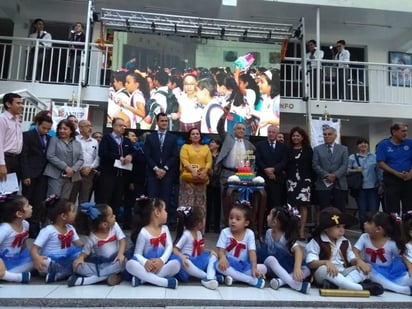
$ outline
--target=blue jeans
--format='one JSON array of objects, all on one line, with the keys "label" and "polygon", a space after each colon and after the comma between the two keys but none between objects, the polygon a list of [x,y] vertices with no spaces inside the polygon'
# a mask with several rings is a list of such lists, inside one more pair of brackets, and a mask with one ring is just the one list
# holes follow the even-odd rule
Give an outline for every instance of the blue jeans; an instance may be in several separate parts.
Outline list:
[{"label": "blue jeans", "polygon": [[364,223],[366,219],[366,215],[370,212],[375,213],[373,212],[377,212],[379,207],[378,190],[377,188],[372,188],[370,189],[362,189],[359,194],[359,195],[356,199],[357,204],[359,212],[359,216],[361,229],[363,229],[363,223]]}]

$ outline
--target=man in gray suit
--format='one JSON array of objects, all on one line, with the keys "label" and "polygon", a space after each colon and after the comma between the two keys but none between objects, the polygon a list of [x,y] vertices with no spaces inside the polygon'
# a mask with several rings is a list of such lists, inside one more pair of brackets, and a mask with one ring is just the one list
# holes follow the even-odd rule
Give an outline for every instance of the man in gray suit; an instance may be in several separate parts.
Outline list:
[{"label": "man in gray suit", "polygon": [[[221,208],[223,212],[225,197],[224,199],[225,187],[227,182],[227,178],[235,174],[238,166],[239,168],[239,158],[244,158],[247,151],[255,152],[255,146],[245,138],[245,128],[244,124],[240,123],[235,124],[232,135],[226,132],[224,128],[227,114],[226,112],[218,122],[217,129],[222,145],[221,150],[216,160],[214,168],[214,173],[219,176],[221,186],[222,200],[222,204]],[[227,226],[229,222],[223,222],[223,226]],[[221,215],[222,220],[225,215]]]},{"label": "man in gray suit", "polygon": [[325,143],[315,147],[313,153],[313,157],[312,166],[316,174],[315,190],[320,209],[331,206],[338,208],[343,212],[347,202],[347,178],[346,178],[348,162],[348,152],[347,147],[336,143],[335,142],[337,136],[335,128],[330,127],[326,127],[323,132]]}]

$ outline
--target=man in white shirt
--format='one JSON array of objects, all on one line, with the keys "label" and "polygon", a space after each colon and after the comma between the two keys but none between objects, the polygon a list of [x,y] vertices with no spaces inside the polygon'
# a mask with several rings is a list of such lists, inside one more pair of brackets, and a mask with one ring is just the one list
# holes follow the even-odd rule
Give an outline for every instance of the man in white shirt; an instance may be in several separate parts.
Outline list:
[{"label": "man in white shirt", "polygon": [[[321,49],[317,49],[316,42],[315,40],[309,40],[307,43],[307,47],[308,53],[306,54],[306,58],[310,60],[308,64],[308,68],[309,76],[311,83],[311,89],[310,87],[311,92],[310,92],[313,98],[316,97],[317,83],[317,70],[321,70],[321,63],[315,60],[320,60],[324,58],[324,53]],[[322,75],[320,75],[321,80],[322,79]]]},{"label": "man in white shirt", "polygon": [[[52,46],[52,35],[44,30],[44,20],[38,18],[33,21],[33,27],[35,31],[29,35],[29,38],[41,40],[39,41],[36,67],[35,80],[48,80],[48,76],[50,61],[50,49]],[[26,79],[31,80],[33,76],[34,62],[36,47],[31,47],[29,54],[29,61],[27,67],[27,74]],[[36,41],[33,41],[32,45],[36,45]]]},{"label": "man in white shirt", "polygon": [[81,143],[84,161],[84,163],[80,170],[81,180],[74,183],[72,189],[70,199],[74,204],[78,196],[79,204],[89,201],[91,193],[93,186],[93,182],[95,175],[96,168],[99,166],[98,143],[95,139],[91,137],[92,130],[92,126],[89,120],[81,120],[79,123],[80,134],[75,137]]},{"label": "man in white shirt", "polygon": [[345,50],[346,42],[343,40],[338,40],[336,46],[337,52],[334,59],[339,61],[338,65],[337,74],[337,81],[336,83],[338,87],[337,90],[337,97],[341,100],[348,98],[348,92],[346,88],[347,81],[350,77],[348,68],[349,68],[350,57],[350,53],[346,48]]}]

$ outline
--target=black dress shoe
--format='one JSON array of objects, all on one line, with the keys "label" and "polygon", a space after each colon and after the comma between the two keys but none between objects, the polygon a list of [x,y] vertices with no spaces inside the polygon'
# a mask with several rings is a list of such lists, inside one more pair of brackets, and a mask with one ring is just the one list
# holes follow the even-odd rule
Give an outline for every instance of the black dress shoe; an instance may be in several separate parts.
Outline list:
[{"label": "black dress shoe", "polygon": [[339,287],[333,283],[329,281],[326,279],[325,278],[322,282],[322,289],[339,289]]},{"label": "black dress shoe", "polygon": [[376,296],[380,295],[384,293],[384,290],[382,286],[378,283],[373,282],[369,280],[365,280],[365,281],[360,283],[360,284],[363,288],[363,290],[368,290],[372,296]]}]

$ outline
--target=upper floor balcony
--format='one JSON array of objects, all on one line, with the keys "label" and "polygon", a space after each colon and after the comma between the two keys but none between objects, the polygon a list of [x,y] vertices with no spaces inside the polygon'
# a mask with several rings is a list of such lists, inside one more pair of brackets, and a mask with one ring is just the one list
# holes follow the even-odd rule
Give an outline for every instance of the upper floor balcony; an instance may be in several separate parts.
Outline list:
[{"label": "upper floor balcony", "polygon": [[[42,98],[67,100],[71,93],[76,92],[82,101],[97,102],[105,102],[107,98],[107,89],[110,85],[111,69],[110,63],[114,45],[90,43],[85,49],[85,44],[53,40],[51,47],[44,46],[40,40],[35,39],[0,36],[0,92],[4,92],[27,88]],[[350,62],[344,67],[340,67],[336,61],[326,60],[308,62],[307,71],[303,72],[301,58],[288,58],[280,64],[281,74],[281,81],[280,90],[283,99],[300,101],[308,99],[313,102],[339,102],[364,103],[412,106],[412,86],[411,65],[364,62]],[[306,86],[304,82],[304,74],[306,74]],[[34,90],[42,88],[40,93]]]}]

